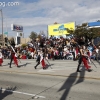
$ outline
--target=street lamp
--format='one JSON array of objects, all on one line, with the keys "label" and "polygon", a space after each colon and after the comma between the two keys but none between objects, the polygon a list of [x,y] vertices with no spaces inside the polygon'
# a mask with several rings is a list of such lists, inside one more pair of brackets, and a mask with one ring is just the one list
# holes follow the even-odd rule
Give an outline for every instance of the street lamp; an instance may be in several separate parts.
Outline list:
[{"label": "street lamp", "polygon": [[4,44],[3,41],[3,16],[2,9],[0,9],[2,20],[2,46]]}]

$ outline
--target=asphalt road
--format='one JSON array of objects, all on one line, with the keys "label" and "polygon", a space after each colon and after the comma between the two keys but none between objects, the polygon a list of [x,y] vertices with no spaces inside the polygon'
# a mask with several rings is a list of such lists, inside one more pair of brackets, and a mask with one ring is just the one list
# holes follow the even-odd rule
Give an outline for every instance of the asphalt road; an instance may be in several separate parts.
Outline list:
[{"label": "asphalt road", "polygon": [[[49,60],[51,66],[47,67],[49,68],[45,70],[43,70],[41,64],[36,68],[38,69],[34,69],[34,64],[35,66],[36,62],[34,59],[31,59],[21,60],[21,64],[19,61],[19,64],[20,68],[18,68],[13,64],[12,63],[12,68],[9,68],[9,64],[8,66],[9,61],[8,59],[4,59],[3,66],[0,67],[0,100],[100,100],[100,66],[95,60],[94,62],[96,66],[96,68],[91,62],[91,64],[93,71],[89,73],[83,69],[84,70],[80,73],[76,73],[76,70],[78,62],[77,61],[67,60],[54,60],[56,61]],[[85,67],[80,67],[83,68]]]},{"label": "asphalt road", "polygon": [[[80,78],[74,77],[67,77],[59,76],[41,75],[35,74],[19,73],[1,72],[0,73],[0,100],[100,100],[100,80],[94,79],[87,79],[79,77]],[[78,73],[73,73],[69,75],[72,76],[70,75],[75,75]]]}]

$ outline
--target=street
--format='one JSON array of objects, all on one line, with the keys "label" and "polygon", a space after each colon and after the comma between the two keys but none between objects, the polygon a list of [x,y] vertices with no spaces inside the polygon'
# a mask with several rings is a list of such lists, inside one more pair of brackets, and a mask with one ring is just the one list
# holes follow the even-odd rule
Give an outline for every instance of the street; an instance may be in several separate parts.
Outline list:
[{"label": "street", "polygon": [[[96,66],[97,64],[98,69],[94,68],[95,71],[91,72],[90,73],[84,70],[80,73],[76,73],[77,61],[76,62],[72,61],[62,61],[62,66],[60,65],[61,63],[61,61],[50,61],[50,64],[51,62],[53,69],[49,68],[45,70],[41,69],[41,65],[38,66],[38,69],[35,70],[32,64],[33,62],[35,65],[35,61],[32,61],[28,60],[27,62],[29,65],[20,68],[16,68],[13,64],[12,67],[14,67],[10,69],[8,65],[6,65],[9,61],[10,60],[5,60],[3,67],[0,68],[0,100],[38,100],[36,99],[41,100],[99,100],[100,98],[100,79],[99,74],[100,66],[95,62]],[[26,61],[24,59],[20,65],[22,64],[23,66]],[[93,77],[90,76],[93,75]],[[67,68],[66,66],[67,63]],[[66,74],[65,72],[66,70]],[[98,74],[98,78],[97,76]]]}]

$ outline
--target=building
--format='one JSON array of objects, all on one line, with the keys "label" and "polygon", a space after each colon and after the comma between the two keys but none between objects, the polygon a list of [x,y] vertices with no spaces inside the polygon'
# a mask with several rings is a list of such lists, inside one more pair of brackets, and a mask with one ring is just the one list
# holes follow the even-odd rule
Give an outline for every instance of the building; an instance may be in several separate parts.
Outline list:
[{"label": "building", "polygon": [[[0,34],[0,44],[1,46],[5,46],[7,44],[7,42],[5,38],[6,38],[6,36],[5,35],[3,35],[3,39],[2,39],[2,34]],[[23,37],[21,37],[19,38],[20,40],[19,41],[21,41],[18,44],[25,44],[31,41],[31,40],[30,38],[23,38]],[[7,37],[8,38],[8,40],[11,40],[11,38],[14,38],[15,42],[16,43],[16,38],[13,37]],[[16,44],[17,45],[17,44]]]}]

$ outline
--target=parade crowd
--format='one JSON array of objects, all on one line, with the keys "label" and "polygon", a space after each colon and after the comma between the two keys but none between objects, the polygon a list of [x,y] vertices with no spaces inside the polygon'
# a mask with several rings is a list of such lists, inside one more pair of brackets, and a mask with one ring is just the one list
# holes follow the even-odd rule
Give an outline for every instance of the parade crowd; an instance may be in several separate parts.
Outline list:
[{"label": "parade crowd", "polygon": [[[80,55],[80,48],[84,48],[82,46],[84,45],[85,54],[87,54],[87,55],[90,59],[97,60],[99,61],[100,59],[100,44],[98,45],[94,45],[93,43],[89,42],[86,43],[83,38],[78,39],[74,37],[70,38],[66,38],[60,37],[61,38],[49,37],[51,38],[47,39],[44,38],[40,40],[41,39],[35,39],[29,43],[24,47],[18,46],[20,47],[16,47],[15,45],[14,50],[15,50],[17,59],[37,59],[39,54],[41,54],[41,52],[46,59],[56,60],[60,59],[61,60],[68,60],[70,59],[74,61],[78,60]],[[11,59],[11,48],[9,47],[3,47],[5,48],[0,48],[0,57],[4,59]],[[2,53],[2,57],[1,55]]]}]

